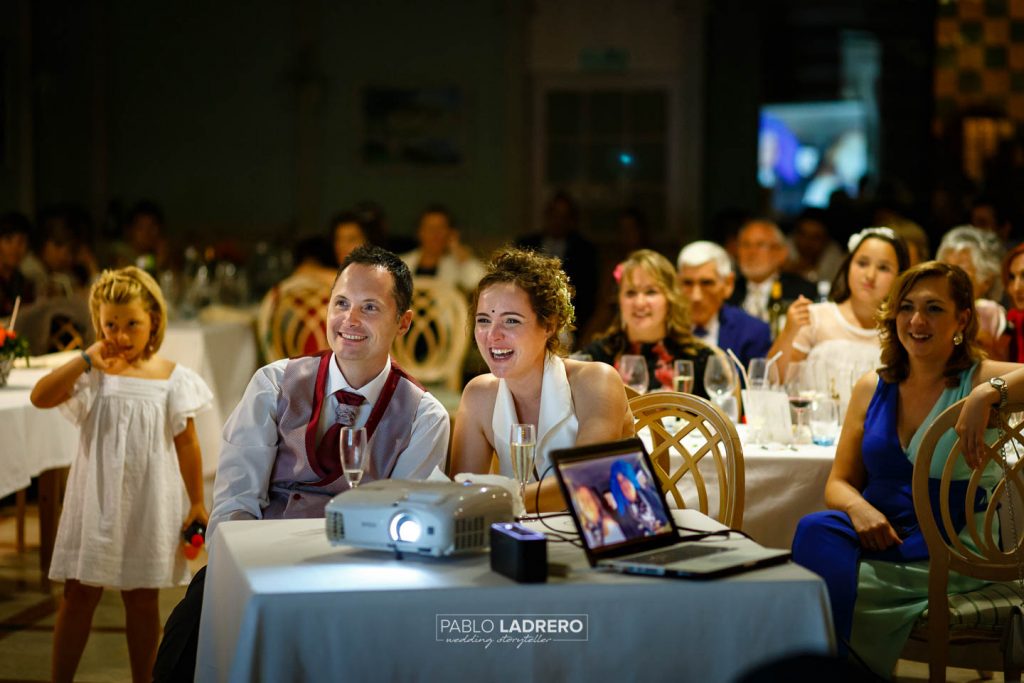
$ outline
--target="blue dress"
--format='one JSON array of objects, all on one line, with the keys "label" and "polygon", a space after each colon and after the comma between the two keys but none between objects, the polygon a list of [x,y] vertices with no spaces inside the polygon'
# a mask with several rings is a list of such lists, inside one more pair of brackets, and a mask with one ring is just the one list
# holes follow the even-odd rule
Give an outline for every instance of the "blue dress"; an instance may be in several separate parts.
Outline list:
[{"label": "blue dress", "polygon": [[[880,552],[863,550],[847,513],[831,509],[806,516],[799,523],[793,544],[793,560],[822,576],[828,586],[837,638],[844,654],[847,642],[878,674],[888,677],[914,623],[927,606],[928,551],[914,511],[911,479],[917,450],[926,430],[943,410],[966,396],[972,388],[971,377],[977,365],[961,372],[959,387],[945,388],[905,451],[899,442],[897,429],[899,386],[879,381],[866,413],[861,455],[868,479],[862,494],[864,499],[884,514],[904,542]],[[963,501],[970,470],[960,460],[950,490],[951,501]],[[951,574],[949,592],[965,592],[982,586],[983,582]],[[930,487],[933,504],[937,510],[939,476],[945,459],[937,456],[932,462]],[[964,504],[950,504],[955,529],[962,531],[965,525]],[[957,436],[950,430],[936,445],[936,453],[949,452]],[[990,491],[978,489],[975,510],[984,510]],[[983,479],[989,490],[999,474],[995,464]],[[973,546],[964,532],[960,537]]]}]

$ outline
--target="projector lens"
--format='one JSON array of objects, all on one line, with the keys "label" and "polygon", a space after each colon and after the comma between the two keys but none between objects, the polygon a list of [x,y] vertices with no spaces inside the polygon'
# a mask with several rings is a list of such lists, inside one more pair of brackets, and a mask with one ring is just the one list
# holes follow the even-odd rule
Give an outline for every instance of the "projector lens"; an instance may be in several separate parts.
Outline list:
[{"label": "projector lens", "polygon": [[392,540],[412,543],[417,541],[421,535],[421,526],[418,520],[409,514],[404,512],[398,514],[393,517],[389,526],[389,530]]}]

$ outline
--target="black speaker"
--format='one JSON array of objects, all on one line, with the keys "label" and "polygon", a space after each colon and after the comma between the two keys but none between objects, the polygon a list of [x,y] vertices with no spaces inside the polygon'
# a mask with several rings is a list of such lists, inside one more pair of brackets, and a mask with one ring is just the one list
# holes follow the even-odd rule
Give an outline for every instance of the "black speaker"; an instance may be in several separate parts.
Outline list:
[{"label": "black speaker", "polygon": [[490,557],[492,570],[521,583],[533,583],[546,582],[548,572],[547,557],[547,539],[543,534],[516,523],[496,523],[491,525],[490,536]]}]

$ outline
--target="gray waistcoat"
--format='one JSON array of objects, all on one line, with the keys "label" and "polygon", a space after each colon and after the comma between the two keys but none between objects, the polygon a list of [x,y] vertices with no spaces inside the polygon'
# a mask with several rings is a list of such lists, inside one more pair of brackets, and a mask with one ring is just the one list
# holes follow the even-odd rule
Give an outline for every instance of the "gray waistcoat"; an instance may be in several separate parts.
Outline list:
[{"label": "gray waistcoat", "polygon": [[[263,511],[264,519],[322,517],[329,498],[349,488],[339,462],[317,462],[317,432],[310,423],[322,406],[330,362],[334,362],[332,352],[292,359],[286,367],[278,400],[278,451],[271,477],[269,504]],[[399,456],[409,444],[418,405],[425,390],[392,361],[390,373],[366,424],[369,456],[362,482],[390,477]]]}]

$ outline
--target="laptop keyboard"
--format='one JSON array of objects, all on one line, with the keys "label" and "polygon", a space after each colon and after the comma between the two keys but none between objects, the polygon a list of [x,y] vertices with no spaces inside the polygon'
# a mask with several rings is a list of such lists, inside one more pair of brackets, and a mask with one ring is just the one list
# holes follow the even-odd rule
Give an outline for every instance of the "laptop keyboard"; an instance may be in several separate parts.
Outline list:
[{"label": "laptop keyboard", "polygon": [[663,550],[632,556],[632,560],[649,564],[664,565],[680,561],[693,559],[732,549],[731,547],[718,547],[700,544],[686,544]]}]

